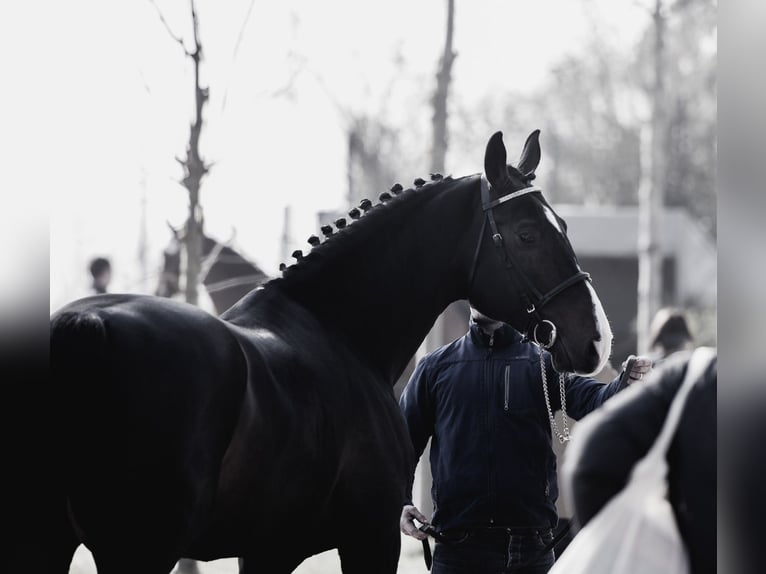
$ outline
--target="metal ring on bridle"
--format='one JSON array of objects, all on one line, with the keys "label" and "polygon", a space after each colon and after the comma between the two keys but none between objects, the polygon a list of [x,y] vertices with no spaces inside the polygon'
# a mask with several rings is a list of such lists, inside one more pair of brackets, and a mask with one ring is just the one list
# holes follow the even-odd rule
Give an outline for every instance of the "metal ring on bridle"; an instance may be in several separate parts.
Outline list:
[{"label": "metal ring on bridle", "polygon": [[540,324],[540,323],[536,324],[533,331],[533,341],[537,344],[542,348],[547,349],[551,348],[555,342],[557,334],[557,330],[555,326],[551,321],[547,320],[542,320],[541,323],[545,323],[549,324],[551,328],[551,332],[550,334],[549,341],[545,344],[540,342],[537,337],[537,330]]}]

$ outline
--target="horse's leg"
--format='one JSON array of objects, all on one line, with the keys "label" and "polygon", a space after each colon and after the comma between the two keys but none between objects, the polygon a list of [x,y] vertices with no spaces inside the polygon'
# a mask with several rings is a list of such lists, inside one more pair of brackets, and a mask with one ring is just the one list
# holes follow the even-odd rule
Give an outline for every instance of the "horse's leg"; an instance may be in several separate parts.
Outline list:
[{"label": "horse's leg", "polygon": [[177,570],[178,574],[199,574],[199,569],[197,561],[190,559],[186,559],[184,558],[178,561],[178,566]]},{"label": "horse's leg", "polygon": [[6,517],[11,527],[8,531],[11,536],[6,536],[1,546],[3,550],[0,554],[0,572],[23,572],[33,574],[67,574],[74,554],[80,543],[68,518],[65,499],[63,498],[48,508],[35,513],[35,507],[30,511],[31,517],[21,516],[17,520],[14,513]]},{"label": "horse's leg", "polygon": [[120,551],[111,549],[107,552],[97,550],[93,552],[98,574],[134,574],[138,573],[147,574],[169,574],[173,569],[179,557],[159,552],[148,551],[144,548],[132,548],[126,547]]},{"label": "horse's leg", "polygon": [[400,551],[401,539],[397,523],[396,525],[369,529],[363,528],[357,530],[345,538],[338,549],[343,574],[396,574]]},{"label": "horse's leg", "polygon": [[290,574],[298,567],[304,558],[297,559],[291,556],[290,553],[282,552],[280,549],[270,555],[266,555],[258,553],[243,557],[238,559],[239,569],[239,574]]},{"label": "horse's leg", "polygon": [[[40,553],[32,553],[28,556],[38,556],[43,566],[42,572],[68,574],[73,556],[80,544],[67,513],[64,509],[56,518],[51,531],[47,533],[43,531],[42,535],[49,539],[44,541],[45,551]],[[22,571],[29,572],[34,572],[27,563]]]}]

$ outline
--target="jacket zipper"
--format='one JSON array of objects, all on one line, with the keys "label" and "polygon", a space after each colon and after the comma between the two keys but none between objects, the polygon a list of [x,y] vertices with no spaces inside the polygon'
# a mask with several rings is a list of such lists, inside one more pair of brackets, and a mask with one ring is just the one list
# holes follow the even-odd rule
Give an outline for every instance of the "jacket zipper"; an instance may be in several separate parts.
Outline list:
[{"label": "jacket zipper", "polygon": [[[496,502],[496,495],[494,491],[494,483],[495,479],[493,470],[494,466],[494,443],[490,438],[489,445],[489,473],[488,496],[490,503],[490,507],[494,509]],[[488,393],[492,393],[493,388],[491,376],[492,370],[490,358],[494,349],[494,332],[489,339],[489,348],[487,353],[487,357],[485,361],[485,376]],[[493,433],[492,431],[493,421],[491,405],[491,401],[488,401],[488,408],[487,412],[488,420],[488,426],[490,430],[490,437]],[[490,524],[494,524],[494,518],[490,515]]]},{"label": "jacket zipper", "polygon": [[509,409],[509,398],[510,376],[510,365],[506,365],[504,373],[504,410],[507,412]]}]

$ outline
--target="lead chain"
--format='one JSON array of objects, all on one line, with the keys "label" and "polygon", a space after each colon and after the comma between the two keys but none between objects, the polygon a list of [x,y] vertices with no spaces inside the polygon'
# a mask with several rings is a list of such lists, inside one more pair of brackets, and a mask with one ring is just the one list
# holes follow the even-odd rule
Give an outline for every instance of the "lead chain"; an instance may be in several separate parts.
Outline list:
[{"label": "lead chain", "polygon": [[549,419],[552,431],[558,438],[561,444],[570,440],[570,434],[568,424],[568,419],[566,409],[565,386],[565,377],[564,373],[559,373],[559,385],[561,404],[562,415],[564,430],[563,435],[558,428],[553,413],[550,402],[545,364],[543,353],[543,348],[539,346],[540,354],[541,373],[543,384],[543,390]]}]

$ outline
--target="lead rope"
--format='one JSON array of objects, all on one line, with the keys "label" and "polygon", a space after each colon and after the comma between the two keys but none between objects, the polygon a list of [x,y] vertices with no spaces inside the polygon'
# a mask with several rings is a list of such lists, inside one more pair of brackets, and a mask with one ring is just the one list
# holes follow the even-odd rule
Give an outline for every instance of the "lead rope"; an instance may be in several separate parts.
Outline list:
[{"label": "lead rope", "polygon": [[543,347],[539,346],[540,355],[541,373],[543,385],[543,390],[550,424],[552,431],[558,438],[561,444],[570,441],[570,433],[568,425],[568,420],[566,408],[565,387],[565,377],[564,373],[559,373],[559,385],[561,404],[562,415],[564,430],[563,435],[559,430],[554,417],[550,402],[547,380],[547,376],[543,352]]}]

